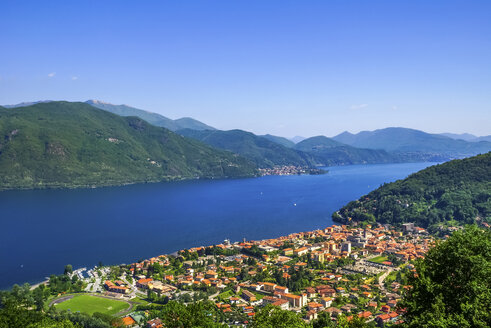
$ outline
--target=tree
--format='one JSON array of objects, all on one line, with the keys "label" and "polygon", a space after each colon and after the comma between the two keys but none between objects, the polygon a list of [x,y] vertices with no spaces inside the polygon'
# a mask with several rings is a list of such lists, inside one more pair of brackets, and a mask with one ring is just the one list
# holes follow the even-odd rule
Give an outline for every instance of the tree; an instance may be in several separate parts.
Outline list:
[{"label": "tree", "polygon": [[309,327],[296,313],[288,310],[283,310],[278,307],[269,304],[263,308],[256,313],[252,326],[254,328],[304,328]]},{"label": "tree", "polygon": [[70,321],[69,320],[57,321],[50,319],[46,318],[39,322],[30,324],[26,327],[29,328],[77,328],[81,326],[79,326],[74,324]]},{"label": "tree", "polygon": [[67,275],[73,273],[73,268],[71,264],[67,264],[64,269],[64,274]]},{"label": "tree", "polygon": [[147,292],[147,299],[151,301],[152,302],[156,300],[158,296],[157,295],[157,294],[150,289],[148,289]]},{"label": "tree", "polygon": [[335,323],[332,320],[329,313],[325,312],[321,312],[318,316],[318,318],[313,321],[312,324],[313,328],[331,328],[335,327]]},{"label": "tree", "polygon": [[164,306],[162,311],[157,314],[164,322],[164,326],[170,328],[192,327],[211,328],[223,328],[228,326],[220,323],[223,319],[222,314],[219,312],[214,304],[210,302],[200,302],[187,305],[173,301],[171,301],[166,305]]},{"label": "tree", "polygon": [[404,318],[406,327],[491,327],[491,230],[480,230],[475,226],[468,226],[465,230],[456,232],[447,240],[438,244],[428,252],[423,260],[419,260],[416,264],[416,274],[409,276],[409,284],[413,286],[404,296],[399,307],[407,309]]},{"label": "tree", "polygon": [[350,318],[347,317],[343,315],[338,318],[338,319],[337,323],[335,327],[340,328],[364,328],[371,327],[366,323],[364,318],[361,318],[356,315],[354,315]]}]

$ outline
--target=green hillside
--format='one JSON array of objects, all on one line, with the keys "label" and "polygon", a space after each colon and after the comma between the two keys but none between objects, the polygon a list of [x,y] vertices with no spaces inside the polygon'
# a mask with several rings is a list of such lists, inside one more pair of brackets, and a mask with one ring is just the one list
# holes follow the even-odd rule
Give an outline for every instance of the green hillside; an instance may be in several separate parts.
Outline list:
[{"label": "green hillside", "polygon": [[199,142],[185,138],[166,129],[153,126],[139,118],[118,116],[84,103],[50,102],[9,109],[0,106],[0,189],[97,186],[201,177],[210,178],[253,176],[256,172],[254,164],[236,155],[211,148]]},{"label": "green hillside", "polygon": [[292,141],[286,138],[269,134],[265,134],[267,135],[260,135],[260,137],[262,137],[279,144],[289,148],[293,148],[295,145],[296,144]]},{"label": "green hillside", "polygon": [[400,224],[406,222],[414,222],[421,226],[428,227],[442,222],[455,220],[461,223],[472,223],[479,220],[491,223],[491,152],[461,160],[455,160],[442,164],[430,167],[411,175],[406,179],[386,184],[355,201],[349,203],[337,213],[333,214],[333,219],[342,222],[348,222],[350,218],[356,221],[376,221],[382,223]]},{"label": "green hillside", "polygon": [[318,136],[306,139],[296,144],[295,149],[308,153],[313,156],[318,164],[326,166],[359,164],[378,163],[390,163],[401,162],[402,160],[399,156],[389,153],[383,150],[365,149],[357,148],[346,145],[324,136]]},{"label": "green hillside", "polygon": [[184,136],[196,139],[217,148],[227,150],[245,157],[256,163],[259,167],[264,168],[272,167],[276,165],[294,165],[298,166],[311,167],[315,166],[315,161],[311,155],[283,146],[266,138],[258,136],[252,133],[240,130],[221,131],[217,130],[212,131],[208,130],[200,131],[185,129],[176,132]]}]

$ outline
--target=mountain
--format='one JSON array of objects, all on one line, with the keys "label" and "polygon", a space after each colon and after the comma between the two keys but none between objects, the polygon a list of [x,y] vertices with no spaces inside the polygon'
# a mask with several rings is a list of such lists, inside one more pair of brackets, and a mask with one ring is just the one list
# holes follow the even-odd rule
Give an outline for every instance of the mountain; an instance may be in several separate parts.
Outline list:
[{"label": "mountain", "polygon": [[[344,144],[351,145],[355,142],[356,136],[356,135],[351,133],[347,131],[345,131],[340,134],[336,136],[332,137],[332,139],[339,142]],[[360,133],[362,133],[361,131]]]},{"label": "mountain", "polygon": [[181,135],[195,139],[217,148],[230,151],[240,155],[254,162],[261,168],[269,168],[278,165],[291,165],[309,167],[315,166],[315,160],[309,155],[304,153],[284,146],[267,138],[256,135],[252,133],[240,130],[221,131],[217,130],[212,131],[208,130],[204,130],[200,131],[188,129],[176,131]]},{"label": "mountain", "polygon": [[402,161],[399,156],[391,154],[383,150],[363,149],[346,145],[327,137],[323,136],[317,136],[303,140],[295,145],[295,149],[296,149],[309,154],[313,156],[319,165],[327,166],[342,165],[376,163],[392,163]]},{"label": "mountain", "polygon": [[267,134],[265,135],[260,135],[260,137],[262,137],[279,144],[289,148],[293,148],[295,145],[296,144],[292,141],[288,139],[283,137]]},{"label": "mountain", "polygon": [[474,142],[478,142],[482,141],[491,142],[491,135],[487,135],[489,136],[483,136],[475,138],[477,139],[471,140]]},{"label": "mountain", "polygon": [[174,120],[175,124],[177,125],[177,129],[183,129],[202,130],[216,130],[215,128],[205,124],[195,119],[188,117],[184,117],[179,119]]},{"label": "mountain", "polygon": [[296,136],[290,139],[290,140],[296,144],[297,143],[306,139],[305,137],[300,136]]},{"label": "mountain", "polygon": [[166,128],[172,131],[175,131],[181,129],[210,130],[216,130],[214,128],[194,119],[186,117],[175,120],[166,117],[159,114],[150,112],[125,105],[116,105],[96,100],[88,100],[86,103],[100,109],[102,109],[121,116],[135,116],[143,119],[153,125]]},{"label": "mountain", "polygon": [[256,171],[254,164],[234,154],[214,149],[197,141],[185,138],[166,129],[154,126],[137,117],[122,117],[83,103],[59,102],[49,102],[18,108],[9,109],[0,107],[0,183],[0,189],[101,186],[188,178],[213,178],[251,176],[255,175]]},{"label": "mountain", "polygon": [[27,102],[23,102],[18,104],[10,105],[5,105],[2,107],[7,108],[13,108],[24,107],[34,105],[40,103],[45,103],[52,102],[52,100],[45,100],[43,101]]},{"label": "mountain", "polygon": [[442,222],[453,220],[466,224],[481,220],[491,224],[491,151],[485,154],[459,160],[455,160],[427,168],[411,175],[405,179],[384,185],[355,201],[351,202],[334,214],[332,218],[339,222],[364,221],[397,224],[408,222],[415,222],[418,226],[430,227]]},{"label": "mountain", "polygon": [[482,141],[491,142],[491,135],[478,137],[474,135],[468,133],[458,134],[447,133],[443,133],[439,135],[441,135],[454,139],[458,140],[459,139],[464,140],[470,142],[480,142]]},{"label": "mountain", "polygon": [[453,139],[458,140],[473,141],[478,138],[474,135],[467,133],[458,134],[450,133],[440,133],[440,135]]},{"label": "mountain", "polygon": [[332,148],[341,146],[345,146],[344,144],[327,137],[323,136],[316,136],[314,137],[308,138],[301,141],[295,145],[296,149],[304,151],[318,151]]},{"label": "mountain", "polygon": [[469,142],[462,140],[455,140],[445,136],[426,133],[418,130],[403,128],[386,128],[373,131],[364,131],[357,134],[352,134],[348,132],[344,132],[332,138],[336,141],[360,148],[377,149],[382,149],[388,151],[409,153],[411,152],[444,154],[450,158],[470,156],[491,151],[491,142]]}]

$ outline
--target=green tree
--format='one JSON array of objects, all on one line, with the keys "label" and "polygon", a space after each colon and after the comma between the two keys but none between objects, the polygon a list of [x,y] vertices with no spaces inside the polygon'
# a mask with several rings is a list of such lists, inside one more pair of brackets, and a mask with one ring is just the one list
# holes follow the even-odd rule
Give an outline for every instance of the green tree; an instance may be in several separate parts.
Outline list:
[{"label": "green tree", "polygon": [[305,328],[311,326],[306,323],[294,312],[280,309],[279,307],[273,306],[269,304],[257,312],[251,327],[256,328]]},{"label": "green tree", "polygon": [[82,326],[77,325],[66,319],[62,321],[57,321],[47,318],[46,318],[41,321],[36,323],[29,324],[26,328],[78,328]]},{"label": "green tree", "polygon": [[318,318],[313,321],[312,324],[313,328],[331,328],[335,327],[335,323],[332,320],[329,313],[325,312],[321,312],[318,316]]},{"label": "green tree", "polygon": [[64,269],[64,274],[67,275],[73,273],[73,268],[71,264],[67,264]]},{"label": "green tree", "polygon": [[190,327],[213,328],[223,328],[228,326],[221,323],[223,320],[222,314],[218,310],[214,304],[210,302],[200,302],[187,305],[173,301],[170,301],[158,315],[164,323],[165,327],[172,328]]},{"label": "green tree", "polygon": [[413,286],[404,296],[400,306],[407,309],[404,317],[406,327],[491,327],[491,293],[490,289],[491,277],[491,230],[480,230],[475,226],[468,226],[465,230],[456,232],[447,240],[440,243],[426,254],[425,258],[416,263],[416,274],[409,277],[409,284]]},{"label": "green tree", "polygon": [[358,317],[357,315],[353,315],[349,320],[348,317],[343,315],[338,318],[337,325],[334,327],[341,328],[365,328],[370,327],[365,321],[365,319],[363,318]]}]

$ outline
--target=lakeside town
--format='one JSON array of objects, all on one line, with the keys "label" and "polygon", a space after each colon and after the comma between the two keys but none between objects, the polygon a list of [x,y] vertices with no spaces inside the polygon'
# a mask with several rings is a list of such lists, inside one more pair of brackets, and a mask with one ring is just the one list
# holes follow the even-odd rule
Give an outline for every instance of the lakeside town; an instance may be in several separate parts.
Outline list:
[{"label": "lakeside town", "polygon": [[259,168],[258,171],[260,176],[279,175],[279,176],[296,175],[305,175],[303,174],[312,175],[317,175],[326,174],[328,170],[324,170],[319,168],[313,168],[291,165],[284,165],[282,166],[275,166],[271,168]]},{"label": "lakeside town", "polygon": [[[144,309],[153,304],[164,304],[171,300],[187,303],[204,300],[212,301],[223,314],[230,326],[247,327],[259,309],[269,304],[283,309],[300,313],[303,319],[308,322],[325,313],[334,321],[343,314],[349,320],[355,315],[382,328],[400,322],[403,309],[396,307],[404,291],[410,287],[405,283],[405,275],[413,274],[414,268],[410,261],[422,258],[435,241],[435,237],[410,222],[397,229],[389,225],[342,226],[336,225],[320,230],[298,233],[267,240],[232,242],[226,240],[219,245],[195,247],[180,251],[173,255],[162,255],[127,265],[90,269],[85,277],[80,270],[73,271],[84,283],[86,293],[106,298],[126,301],[131,306],[120,314],[124,325],[131,327],[164,327],[158,317],[153,317]],[[57,306],[71,298],[62,296],[51,303]],[[448,233],[457,228],[449,227]]]}]

